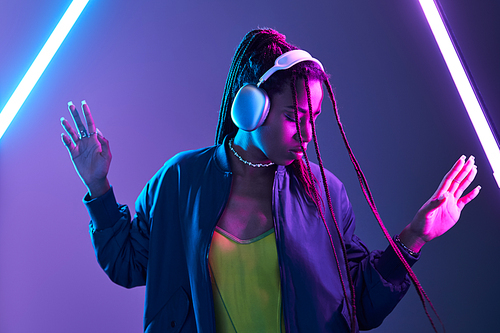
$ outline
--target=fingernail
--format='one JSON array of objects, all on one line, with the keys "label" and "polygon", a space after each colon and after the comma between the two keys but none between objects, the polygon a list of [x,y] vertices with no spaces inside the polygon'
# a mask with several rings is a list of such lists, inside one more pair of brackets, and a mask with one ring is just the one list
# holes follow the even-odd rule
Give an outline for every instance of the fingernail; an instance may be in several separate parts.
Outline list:
[{"label": "fingernail", "polygon": [[64,119],[66,118],[62,117],[60,119],[61,122],[65,120]]},{"label": "fingernail", "polygon": [[482,188],[479,184],[476,188],[479,190],[483,189]]},{"label": "fingernail", "polygon": [[68,104],[68,106],[74,106],[73,102],[71,101],[69,101]]},{"label": "fingernail", "polygon": [[84,100],[80,103],[82,103],[82,105],[86,105],[87,104],[86,100]]},{"label": "fingernail", "polygon": [[474,161],[475,159],[475,158],[472,154],[469,158],[469,160],[470,160]]}]

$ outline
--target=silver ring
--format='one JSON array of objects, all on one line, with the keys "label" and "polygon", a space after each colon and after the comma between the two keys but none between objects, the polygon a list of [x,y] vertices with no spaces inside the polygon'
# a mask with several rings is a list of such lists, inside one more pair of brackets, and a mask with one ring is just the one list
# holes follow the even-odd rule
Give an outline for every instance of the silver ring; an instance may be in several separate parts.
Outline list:
[{"label": "silver ring", "polygon": [[88,137],[89,137],[89,135],[86,129],[82,129],[81,131],[80,129],[80,139],[82,139]]}]

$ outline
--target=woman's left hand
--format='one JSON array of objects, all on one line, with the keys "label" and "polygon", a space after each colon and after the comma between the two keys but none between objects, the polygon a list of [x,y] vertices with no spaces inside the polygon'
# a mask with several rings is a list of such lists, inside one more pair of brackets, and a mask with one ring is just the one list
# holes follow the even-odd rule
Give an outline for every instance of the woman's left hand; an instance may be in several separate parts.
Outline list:
[{"label": "woman's left hand", "polygon": [[429,241],[443,234],[456,224],[465,205],[475,198],[482,187],[478,186],[464,196],[461,196],[474,179],[477,173],[477,168],[473,155],[466,162],[466,157],[462,156],[445,176],[438,188],[431,198],[422,206],[415,216],[413,220],[403,231],[400,235],[401,242],[417,253],[423,245]]}]

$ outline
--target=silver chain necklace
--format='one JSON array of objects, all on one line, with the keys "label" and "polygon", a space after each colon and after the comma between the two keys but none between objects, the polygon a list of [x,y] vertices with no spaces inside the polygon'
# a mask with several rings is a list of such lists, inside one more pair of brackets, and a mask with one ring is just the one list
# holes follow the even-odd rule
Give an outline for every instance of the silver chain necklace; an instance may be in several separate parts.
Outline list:
[{"label": "silver chain necklace", "polygon": [[252,167],[267,167],[271,166],[275,164],[276,163],[272,162],[265,164],[260,164],[262,163],[255,164],[251,162],[245,160],[236,152],[232,146],[232,141],[233,143],[234,138],[231,138],[228,143],[230,149],[237,158],[242,162]]}]

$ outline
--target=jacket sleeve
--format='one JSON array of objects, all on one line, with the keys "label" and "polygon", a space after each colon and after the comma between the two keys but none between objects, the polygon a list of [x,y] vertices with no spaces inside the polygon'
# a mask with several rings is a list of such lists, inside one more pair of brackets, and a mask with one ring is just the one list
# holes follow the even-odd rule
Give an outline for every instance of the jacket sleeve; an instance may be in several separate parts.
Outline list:
[{"label": "jacket sleeve", "polygon": [[[357,318],[360,329],[366,330],[378,327],[394,308],[406,293],[409,288],[410,280],[403,265],[390,245],[383,251],[378,250],[370,252],[365,245],[354,233],[355,225],[353,212],[344,189],[342,189],[342,201],[344,232],[344,240],[346,244],[347,255],[351,274],[355,288]],[[418,259],[400,249],[408,264],[412,266]]]},{"label": "jacket sleeve", "polygon": [[117,204],[112,188],[100,198],[89,200],[88,195],[83,200],[91,217],[90,228],[90,235],[97,259],[100,265],[112,281],[126,288],[131,288],[136,286],[145,285],[149,251],[149,224],[147,198],[149,183],[143,190],[136,203],[136,216],[132,220],[128,206]]}]

